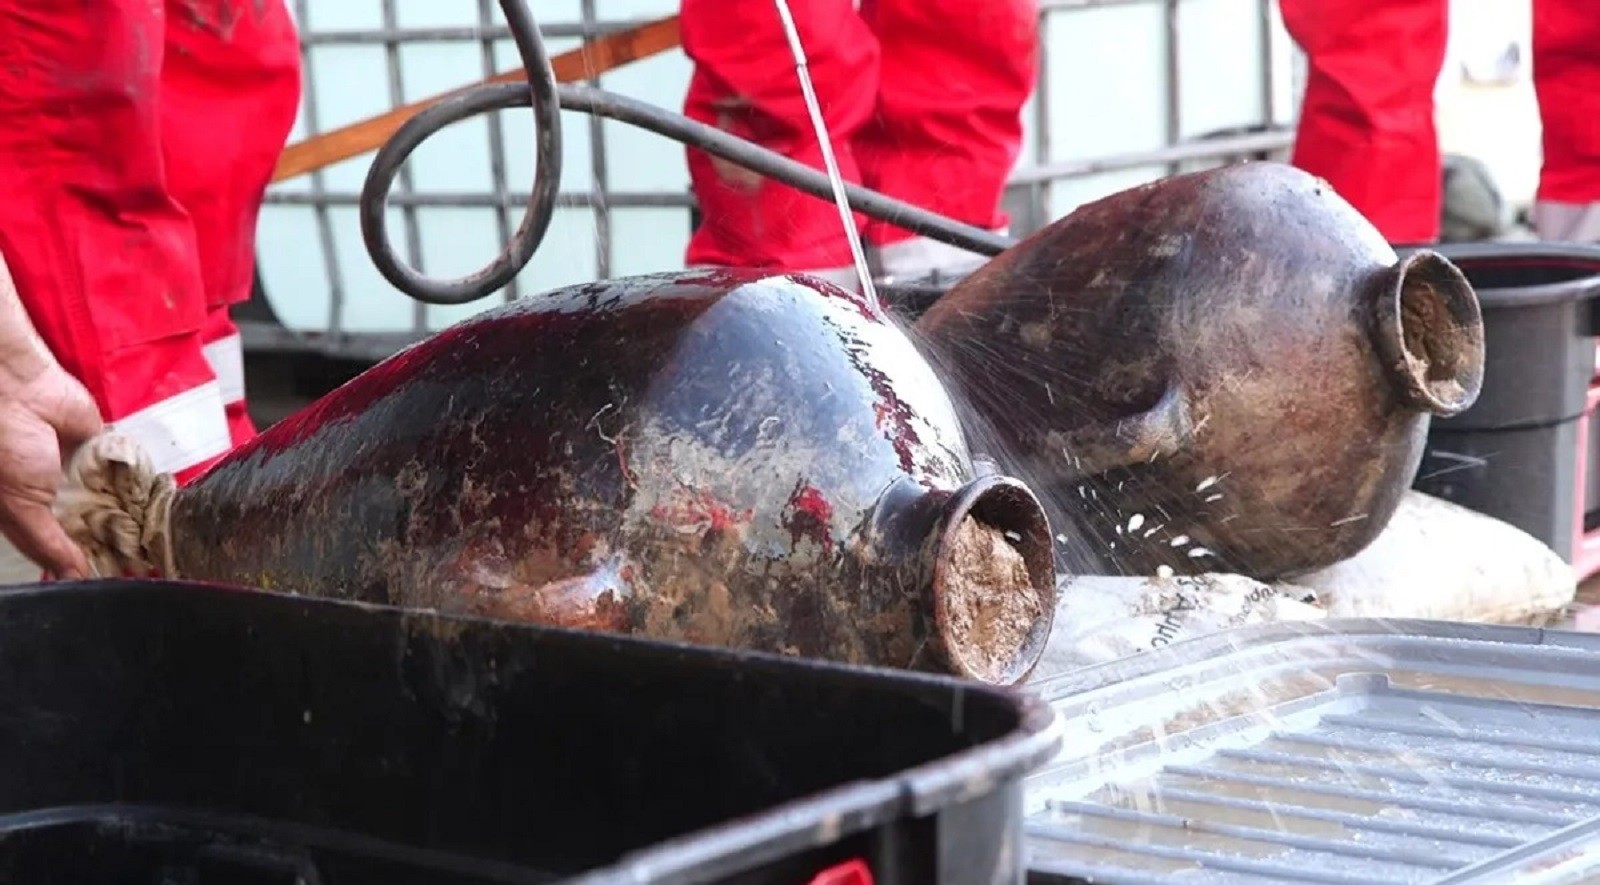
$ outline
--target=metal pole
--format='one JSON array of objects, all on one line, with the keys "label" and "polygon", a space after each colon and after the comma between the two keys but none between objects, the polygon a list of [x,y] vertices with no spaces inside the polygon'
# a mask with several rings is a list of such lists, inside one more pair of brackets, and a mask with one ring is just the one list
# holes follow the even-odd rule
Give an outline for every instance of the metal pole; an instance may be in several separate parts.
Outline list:
[{"label": "metal pole", "polygon": [[[320,169],[310,173],[310,195],[329,285],[330,304],[327,336],[337,340],[342,334],[346,291],[327,200],[326,173]],[[301,54],[307,83],[303,91],[303,105],[306,136],[315,136],[321,132],[314,79],[314,67],[309,46],[302,44]],[[310,20],[309,0],[296,0],[296,18],[301,27]]]},{"label": "metal pole", "polygon": [[[408,262],[420,272],[425,272],[416,205],[401,206]],[[402,68],[399,57],[399,38],[384,43],[391,106],[398,107],[405,103]],[[382,0],[381,9],[385,28],[398,34],[395,0]],[[413,327],[419,333],[427,332],[427,304],[415,300],[412,311]],[[409,164],[399,169],[399,193],[408,194],[415,192],[413,175]]]},{"label": "metal pole", "polygon": [[[1042,5],[1038,12],[1038,33],[1040,45],[1034,104],[1035,154],[1034,161],[1037,166],[1050,162],[1052,149],[1049,81],[1050,77],[1049,56],[1045,49],[1048,44],[1050,11]],[[1031,229],[1038,229],[1050,223],[1052,213],[1053,181],[1040,179],[1029,186],[1033,216],[1030,221]]]},{"label": "metal pole", "polygon": [[[1181,108],[1180,61],[1181,43],[1179,17],[1179,0],[1164,0],[1164,68],[1166,96],[1166,143],[1168,147],[1176,146],[1181,138]],[[1179,163],[1175,160],[1166,167],[1169,175],[1176,175],[1182,171]]]},{"label": "metal pole", "polygon": [[[605,121],[597,115],[588,115],[590,142],[591,168],[593,180],[593,214],[595,229],[596,277],[602,280],[611,278],[613,250],[612,235],[612,217],[610,205]],[[596,26],[596,0],[582,0],[581,6],[582,24],[586,29]],[[590,87],[601,88],[599,77],[585,80]]]}]

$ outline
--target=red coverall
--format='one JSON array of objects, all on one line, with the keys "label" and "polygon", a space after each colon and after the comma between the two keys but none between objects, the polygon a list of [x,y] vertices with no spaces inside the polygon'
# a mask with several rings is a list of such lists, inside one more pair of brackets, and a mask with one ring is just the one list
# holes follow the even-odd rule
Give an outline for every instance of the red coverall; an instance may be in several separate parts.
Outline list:
[{"label": "red coverall", "polygon": [[[1325,179],[1371,221],[1393,243],[1425,243],[1438,239],[1442,193],[1440,153],[1434,122],[1433,93],[1445,55],[1448,19],[1447,0],[1280,0],[1286,29],[1307,54],[1310,68],[1292,163]],[[1552,218],[1600,204],[1600,7],[1591,0],[1533,0],[1533,69],[1543,127],[1543,162],[1535,212]]]},{"label": "red coverall", "polygon": [[256,221],[263,192],[295,119],[300,92],[300,57],[296,29],[282,0],[0,0],[0,243],[29,316],[65,369],[86,384],[110,427],[140,440],[158,466],[186,481],[255,431],[245,409],[239,336],[227,309],[251,294]]},{"label": "red coverall", "polygon": [[[1001,229],[1009,223],[998,204],[1022,144],[1021,110],[1034,88],[1038,52],[1037,9],[1033,0],[861,0],[859,12],[851,0],[790,0],[810,73],[843,177],[929,210],[984,228]],[[685,103],[685,114],[821,170],[824,164],[805,107],[793,59],[773,0],[681,0],[680,19],[684,49],[696,65]],[[687,150],[688,169],[704,218],[689,244],[685,263],[809,270],[847,267],[852,261],[835,205],[716,159],[697,149]],[[913,237],[911,232],[856,215],[868,243],[879,247]]]}]

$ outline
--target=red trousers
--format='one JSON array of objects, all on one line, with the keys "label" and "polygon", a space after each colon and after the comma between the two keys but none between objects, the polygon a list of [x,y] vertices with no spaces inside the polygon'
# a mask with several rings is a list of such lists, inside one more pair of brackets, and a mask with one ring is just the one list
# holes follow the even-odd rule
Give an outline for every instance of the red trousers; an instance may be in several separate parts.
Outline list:
[{"label": "red trousers", "polygon": [[[1448,21],[1446,0],[1280,0],[1286,28],[1308,56],[1309,73],[1292,163],[1325,179],[1394,243],[1424,243],[1438,239],[1442,195],[1440,152],[1434,121],[1433,93],[1445,54]],[[1590,0],[1533,0],[1533,70],[1543,127],[1543,164],[1537,200],[1557,204],[1586,204],[1600,201],[1600,9]]]},{"label": "red trousers", "polygon": [[[1001,194],[1022,145],[1021,111],[1034,86],[1038,54],[1037,9],[1033,0],[863,0],[858,12],[850,0],[791,0],[790,4],[841,173],[847,180],[964,222],[993,229],[1009,223],[1000,209]],[[777,9],[772,0],[682,0],[680,14],[684,49],[695,64],[684,113],[818,169],[824,166]],[[689,148],[687,155],[691,182],[702,211],[702,223],[689,242],[687,263],[803,270],[849,266],[850,254],[835,205]],[[868,242],[881,246],[911,237],[909,231],[856,216]]]},{"label": "red trousers", "polygon": [[262,195],[295,118],[301,90],[298,34],[281,0],[0,0],[0,244],[34,325],[65,368],[85,383],[111,427],[135,437],[149,449],[158,467],[188,479],[255,431],[245,411],[239,339],[227,307],[250,296],[255,228]]}]

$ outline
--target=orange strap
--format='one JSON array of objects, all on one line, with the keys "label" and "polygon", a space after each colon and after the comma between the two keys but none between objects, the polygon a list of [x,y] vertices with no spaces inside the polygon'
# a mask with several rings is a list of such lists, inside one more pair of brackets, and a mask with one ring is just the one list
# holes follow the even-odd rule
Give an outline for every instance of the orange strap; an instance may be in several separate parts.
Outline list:
[{"label": "orange strap", "polygon": [[[378,149],[412,116],[442,99],[473,88],[469,86],[402,106],[380,115],[336,129],[288,146],[279,159],[272,180],[277,182],[313,171]],[[626,64],[662,53],[679,45],[680,37],[678,17],[674,16],[596,38],[575,49],[553,57],[551,62],[557,81],[565,83],[588,79]],[[525,78],[524,69],[518,68],[483,80],[482,84],[519,81]]]}]

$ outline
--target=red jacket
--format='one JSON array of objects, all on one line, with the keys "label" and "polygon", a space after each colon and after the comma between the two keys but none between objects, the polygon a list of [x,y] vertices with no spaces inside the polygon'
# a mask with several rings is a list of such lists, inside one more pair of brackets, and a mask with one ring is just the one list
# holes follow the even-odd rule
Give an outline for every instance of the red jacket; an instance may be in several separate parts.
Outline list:
[{"label": "red jacket", "polygon": [[256,219],[264,190],[296,116],[300,87],[299,40],[282,0],[95,0],[68,3],[0,0],[0,248],[11,267],[21,296],[40,333],[67,370],[85,382],[110,425],[148,446],[158,467],[186,479],[254,431],[245,412],[238,336],[226,308],[250,295]]},{"label": "red jacket", "polygon": [[[1000,229],[1009,223],[999,207],[1004,186],[1021,149],[1023,107],[1034,87],[1038,55],[1037,8],[1033,0],[862,0],[859,12],[850,0],[789,0],[843,177],[894,197],[974,225]],[[772,0],[681,0],[683,47],[695,64],[684,113],[822,170],[822,156],[804,105],[795,65]],[[688,246],[687,262],[800,270],[843,267],[852,261],[835,206],[689,148],[689,173],[704,219]],[[863,225],[867,242],[880,246],[908,239],[910,232],[878,222]]]},{"label": "red jacket", "polygon": [[[1433,93],[1445,54],[1448,19],[1447,0],[1280,0],[1286,29],[1308,55],[1309,75],[1292,162],[1324,178],[1394,242],[1428,243],[1438,237],[1442,186],[1438,139],[1434,124]],[[1543,163],[1537,200],[1546,206],[1581,206],[1600,202],[1600,9],[1590,0],[1533,0],[1533,70],[1543,126]]]}]

